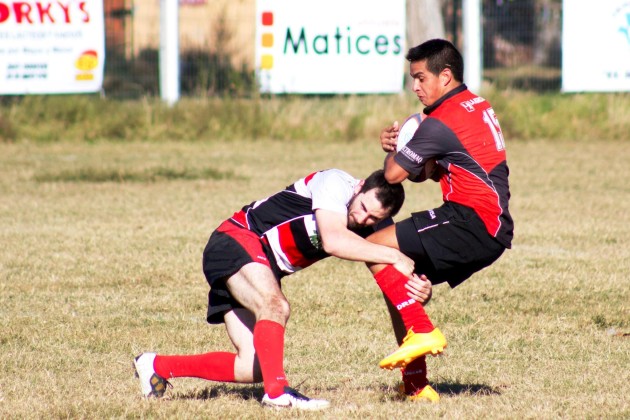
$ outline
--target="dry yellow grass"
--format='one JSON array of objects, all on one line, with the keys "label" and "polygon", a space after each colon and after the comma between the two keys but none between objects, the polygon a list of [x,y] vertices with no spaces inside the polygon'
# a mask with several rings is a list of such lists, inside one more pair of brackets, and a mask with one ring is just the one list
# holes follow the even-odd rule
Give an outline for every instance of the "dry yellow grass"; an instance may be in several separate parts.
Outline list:
[{"label": "dry yellow grass", "polygon": [[[443,397],[439,405],[409,404],[394,397],[399,374],[378,369],[378,360],[395,347],[381,295],[363,265],[330,259],[284,280],[284,289],[293,307],[287,338],[286,363],[289,379],[307,394],[332,400],[331,410],[312,414],[267,411],[260,406],[261,386],[218,384],[192,379],[174,379],[169,401],[142,401],[131,367],[132,356],[149,349],[165,353],[191,353],[231,349],[223,328],[208,326],[204,321],[207,287],[201,271],[201,252],[213,227],[244,204],[278,190],[310,170],[338,167],[363,177],[383,163],[376,141],[336,143],[256,141],[223,143],[95,144],[0,144],[0,372],[0,418],[413,418],[629,418],[630,302],[630,186],[630,152],[623,142],[512,142],[508,145],[516,232],[514,247],[497,263],[454,290],[438,285],[428,311],[450,341],[446,357],[429,359],[430,378]],[[87,182],[95,172],[150,173],[184,168],[199,176],[188,179],[151,178],[119,182]],[[408,200],[400,215],[440,203],[440,195],[436,185],[407,185]],[[226,177],[203,176],[209,168]]]}]

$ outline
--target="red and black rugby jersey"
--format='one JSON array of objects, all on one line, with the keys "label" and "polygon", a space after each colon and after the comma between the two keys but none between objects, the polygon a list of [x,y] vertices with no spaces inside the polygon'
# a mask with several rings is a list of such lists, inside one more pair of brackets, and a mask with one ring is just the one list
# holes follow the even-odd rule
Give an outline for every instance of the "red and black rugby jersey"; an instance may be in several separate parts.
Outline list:
[{"label": "red and black rugby jersey", "polygon": [[505,144],[499,123],[493,109],[487,101],[469,91],[465,85],[461,85],[424,110],[427,115],[408,144],[395,155],[394,160],[410,174],[410,180],[417,179],[424,169],[424,165],[430,158],[436,158],[440,166],[444,169],[440,182],[444,201],[454,202],[474,209],[484,223],[488,232],[503,245],[510,249],[513,236],[513,221],[508,210],[510,195],[508,178],[509,172],[506,159]]}]

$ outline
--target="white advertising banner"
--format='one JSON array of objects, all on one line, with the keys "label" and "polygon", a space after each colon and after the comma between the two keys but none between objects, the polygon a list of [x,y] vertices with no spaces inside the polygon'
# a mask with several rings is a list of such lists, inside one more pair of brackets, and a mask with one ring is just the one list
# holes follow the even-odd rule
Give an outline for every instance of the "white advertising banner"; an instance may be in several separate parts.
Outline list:
[{"label": "white advertising banner", "polygon": [[605,92],[630,91],[630,0],[600,0],[596,2],[580,0],[563,0],[562,66],[562,90],[566,92],[593,91]]},{"label": "white advertising banner", "polygon": [[36,1],[24,0],[18,1],[0,0],[0,95],[7,94],[83,93],[99,91],[102,85],[105,54],[105,43],[103,5],[103,0],[44,0]]},{"label": "white advertising banner", "polygon": [[360,93],[390,93],[402,91],[405,67],[405,0],[257,0],[256,23],[256,68],[262,92],[275,93],[331,94]]}]

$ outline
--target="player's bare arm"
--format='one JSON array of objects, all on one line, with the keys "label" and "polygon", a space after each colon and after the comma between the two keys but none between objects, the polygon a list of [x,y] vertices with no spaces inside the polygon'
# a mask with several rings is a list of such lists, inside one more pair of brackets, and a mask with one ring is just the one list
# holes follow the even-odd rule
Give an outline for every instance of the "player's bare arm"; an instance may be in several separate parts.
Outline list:
[{"label": "player's bare arm", "polygon": [[[385,160],[385,165],[384,167],[386,180],[391,183],[400,183],[411,175],[394,160],[395,153],[388,153]],[[443,173],[443,169],[438,165],[435,158],[427,159],[421,171],[420,176],[413,180],[416,182],[425,182],[428,178],[438,182]]]},{"label": "player's bare arm", "polygon": [[371,243],[361,237],[353,232],[347,229],[347,218],[345,214],[323,209],[316,209],[315,214],[316,220],[321,238],[324,251],[333,256],[343,259],[368,263],[391,264],[404,275],[409,276],[413,273],[414,266],[414,262],[409,258],[396,249],[376,244]]},{"label": "player's bare arm", "polygon": [[385,177],[388,182],[392,184],[400,183],[406,179],[410,174],[398,164],[394,159],[395,153],[389,153],[385,159],[384,167]]}]

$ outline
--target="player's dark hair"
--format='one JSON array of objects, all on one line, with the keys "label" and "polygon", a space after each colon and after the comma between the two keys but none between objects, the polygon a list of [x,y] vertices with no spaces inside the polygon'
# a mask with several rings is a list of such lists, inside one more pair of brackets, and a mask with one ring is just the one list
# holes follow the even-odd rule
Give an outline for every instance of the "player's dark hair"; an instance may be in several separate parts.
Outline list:
[{"label": "player's dark hair", "polygon": [[391,211],[391,216],[395,216],[400,210],[404,202],[405,196],[404,188],[401,183],[395,184],[391,184],[386,180],[383,170],[377,170],[365,179],[363,186],[359,192],[363,193],[376,188],[376,199],[382,204],[383,208]]},{"label": "player's dark hair", "polygon": [[455,80],[459,82],[463,82],[464,64],[462,56],[455,46],[449,41],[442,39],[431,39],[415,47],[409,49],[406,58],[409,62],[423,61],[426,60],[427,69],[433,74],[437,76],[446,68],[450,69]]}]

